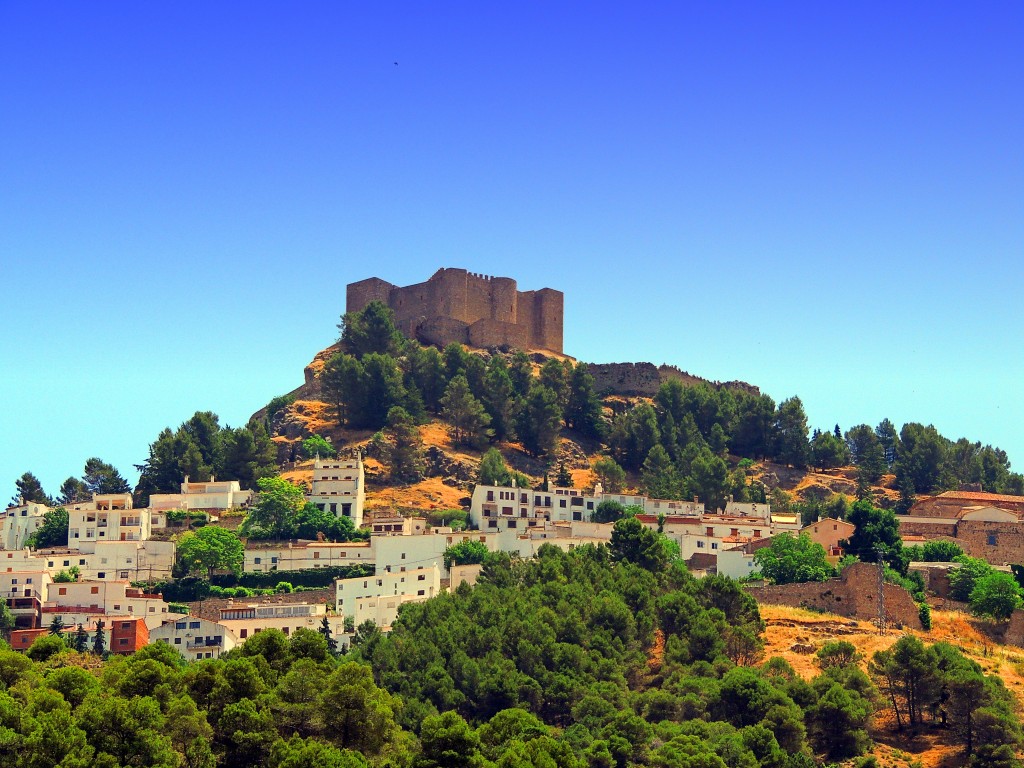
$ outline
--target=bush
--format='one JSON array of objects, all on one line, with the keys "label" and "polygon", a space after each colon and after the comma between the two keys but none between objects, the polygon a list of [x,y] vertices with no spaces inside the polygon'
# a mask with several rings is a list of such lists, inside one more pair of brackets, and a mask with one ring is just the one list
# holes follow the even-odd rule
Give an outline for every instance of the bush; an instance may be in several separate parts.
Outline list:
[{"label": "bush", "polygon": [[168,611],[172,613],[190,614],[190,609],[188,605],[184,603],[176,602],[170,602],[168,605]]},{"label": "bush", "polygon": [[931,628],[931,613],[929,605],[925,602],[919,603],[919,616],[922,626],[925,631],[929,631]]},{"label": "bush", "polygon": [[277,593],[291,593],[295,591],[293,585],[286,581],[279,581],[273,590]]},{"label": "bush", "polygon": [[233,574],[215,574],[211,583],[220,587],[244,586],[250,588],[265,588],[274,589],[280,581],[287,581],[295,587],[321,588],[333,585],[335,579],[373,575],[374,571],[373,565],[354,565],[352,566],[334,566],[316,569],[309,569],[293,571],[245,572],[237,576]]}]

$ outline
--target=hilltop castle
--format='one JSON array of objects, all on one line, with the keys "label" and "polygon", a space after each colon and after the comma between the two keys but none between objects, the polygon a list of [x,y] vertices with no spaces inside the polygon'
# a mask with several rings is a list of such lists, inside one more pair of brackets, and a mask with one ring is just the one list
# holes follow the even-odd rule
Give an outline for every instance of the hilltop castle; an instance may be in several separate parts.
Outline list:
[{"label": "hilltop castle", "polygon": [[399,287],[375,277],[347,285],[346,311],[350,313],[361,311],[373,300],[380,300],[394,311],[399,329],[408,337],[440,346],[456,342],[479,348],[507,346],[526,350],[533,349],[547,350],[561,354],[563,350],[563,292],[548,288],[519,292],[516,281],[510,278],[485,276],[454,268],[441,268],[425,282],[405,287]]}]

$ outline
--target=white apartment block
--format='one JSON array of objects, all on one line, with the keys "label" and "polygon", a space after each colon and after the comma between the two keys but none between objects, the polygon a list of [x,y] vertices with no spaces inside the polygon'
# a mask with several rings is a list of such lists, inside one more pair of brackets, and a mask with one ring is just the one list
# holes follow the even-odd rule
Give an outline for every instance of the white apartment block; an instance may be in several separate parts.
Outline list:
[{"label": "white apartment block", "polygon": [[356,626],[370,619],[381,628],[390,627],[394,622],[400,606],[408,602],[424,601],[440,593],[441,585],[440,568],[435,564],[430,566],[399,572],[382,572],[373,576],[336,580],[336,610],[339,615],[353,618]]},{"label": "white apartment block", "polygon": [[344,616],[327,613],[324,604],[299,603],[277,604],[256,603],[250,604],[236,603],[220,610],[220,619],[217,623],[227,628],[242,644],[248,638],[264,629],[276,628],[288,635],[301,628],[319,630],[326,615],[334,639],[341,645],[343,641],[344,629]]},{"label": "white apartment block", "polygon": [[144,619],[148,628],[153,629],[159,626],[170,617],[168,605],[160,595],[146,594],[139,589],[130,587],[128,581],[83,581],[69,583],[51,582],[46,585],[42,610],[42,624],[47,626],[57,614],[66,626],[81,624],[87,625],[99,616],[127,616]]},{"label": "white apartment block", "polygon": [[153,494],[150,498],[150,508],[155,512],[164,512],[175,510],[189,510],[214,511],[248,507],[253,495],[253,490],[243,490],[237,480],[226,481],[190,482],[187,474],[180,486],[180,494]]},{"label": "white apartment block", "polygon": [[43,517],[51,509],[44,504],[34,503],[27,503],[18,506],[10,507],[0,513],[0,549],[11,550],[18,550],[25,546],[26,539],[43,524]]},{"label": "white apartment block", "polygon": [[605,501],[613,501],[626,506],[638,506],[648,515],[698,515],[703,513],[703,505],[694,502],[655,499],[642,496],[604,493],[598,483],[593,494],[586,494],[583,490],[572,488],[554,488],[549,491],[479,485],[475,487],[471,500],[470,523],[479,530],[498,532],[506,530],[521,531],[543,526],[546,522],[584,522],[589,520],[599,504]]},{"label": "white apartment block", "polygon": [[243,570],[256,572],[304,570],[337,566],[347,566],[363,564],[373,565],[375,558],[369,541],[339,543],[327,542],[307,542],[289,543],[269,546],[250,543],[244,554]]},{"label": "white apartment block", "polygon": [[356,528],[361,527],[363,522],[363,511],[365,500],[365,476],[361,456],[357,455],[354,459],[315,459],[311,490],[306,499],[322,510],[338,515],[351,518]]},{"label": "white apartment block", "polygon": [[68,548],[84,552],[94,552],[96,541],[143,541],[150,538],[152,527],[152,514],[149,508],[134,509],[131,494],[114,494],[110,495],[95,495],[92,501],[67,506],[69,517]]},{"label": "white apartment block", "polygon": [[[38,550],[34,556],[43,561],[46,570],[53,574],[74,566],[79,568],[80,578],[84,580],[109,580],[158,581],[171,579],[176,549],[174,542],[153,540],[95,541],[92,552],[82,552],[70,550]],[[0,557],[0,568],[4,563]]]},{"label": "white apartment block", "polygon": [[239,642],[233,631],[224,625],[194,616],[186,616],[167,621],[151,631],[149,637],[151,643],[162,642],[174,648],[187,660],[195,660],[216,658],[235,647]]},{"label": "white apartment block", "polygon": [[465,540],[478,541],[486,545],[488,551],[498,551],[498,534],[481,531],[453,531],[446,529],[439,532],[429,532],[423,535],[413,536],[380,536],[371,538],[371,545],[377,574],[406,572],[412,570],[436,565],[440,570],[442,578],[448,578],[448,571],[444,566],[444,553],[446,549]]}]

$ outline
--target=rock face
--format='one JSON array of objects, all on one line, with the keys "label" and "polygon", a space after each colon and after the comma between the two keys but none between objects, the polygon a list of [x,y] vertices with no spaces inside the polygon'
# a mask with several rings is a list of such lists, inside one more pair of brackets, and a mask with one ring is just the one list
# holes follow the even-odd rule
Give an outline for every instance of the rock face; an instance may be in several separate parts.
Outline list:
[{"label": "rock face", "polygon": [[463,488],[476,477],[477,467],[469,462],[459,459],[448,454],[436,446],[429,446],[425,452],[425,473],[427,477],[441,477],[443,482],[447,485]]},{"label": "rock face", "polygon": [[692,375],[674,366],[665,365],[657,366],[648,362],[629,363],[588,364],[588,370],[594,376],[596,389],[600,393],[650,397],[656,394],[662,383],[669,380],[678,380],[688,385],[706,384],[715,388],[726,388],[742,390],[754,394],[759,394],[758,388],[744,382],[715,382]]}]

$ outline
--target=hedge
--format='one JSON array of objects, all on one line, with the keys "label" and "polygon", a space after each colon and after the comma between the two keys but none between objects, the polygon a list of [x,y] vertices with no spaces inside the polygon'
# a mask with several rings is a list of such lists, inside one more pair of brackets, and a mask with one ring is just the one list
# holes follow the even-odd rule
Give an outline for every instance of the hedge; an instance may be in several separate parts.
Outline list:
[{"label": "hedge", "polygon": [[189,577],[167,582],[136,582],[134,586],[143,587],[147,592],[161,593],[167,602],[191,602],[209,597],[211,585],[222,588],[243,587],[251,589],[275,589],[283,582],[287,582],[297,590],[301,588],[321,588],[333,585],[335,579],[374,575],[374,567],[367,565],[352,565],[290,571],[246,572],[237,576],[233,574],[216,574],[211,581],[197,577]]}]

